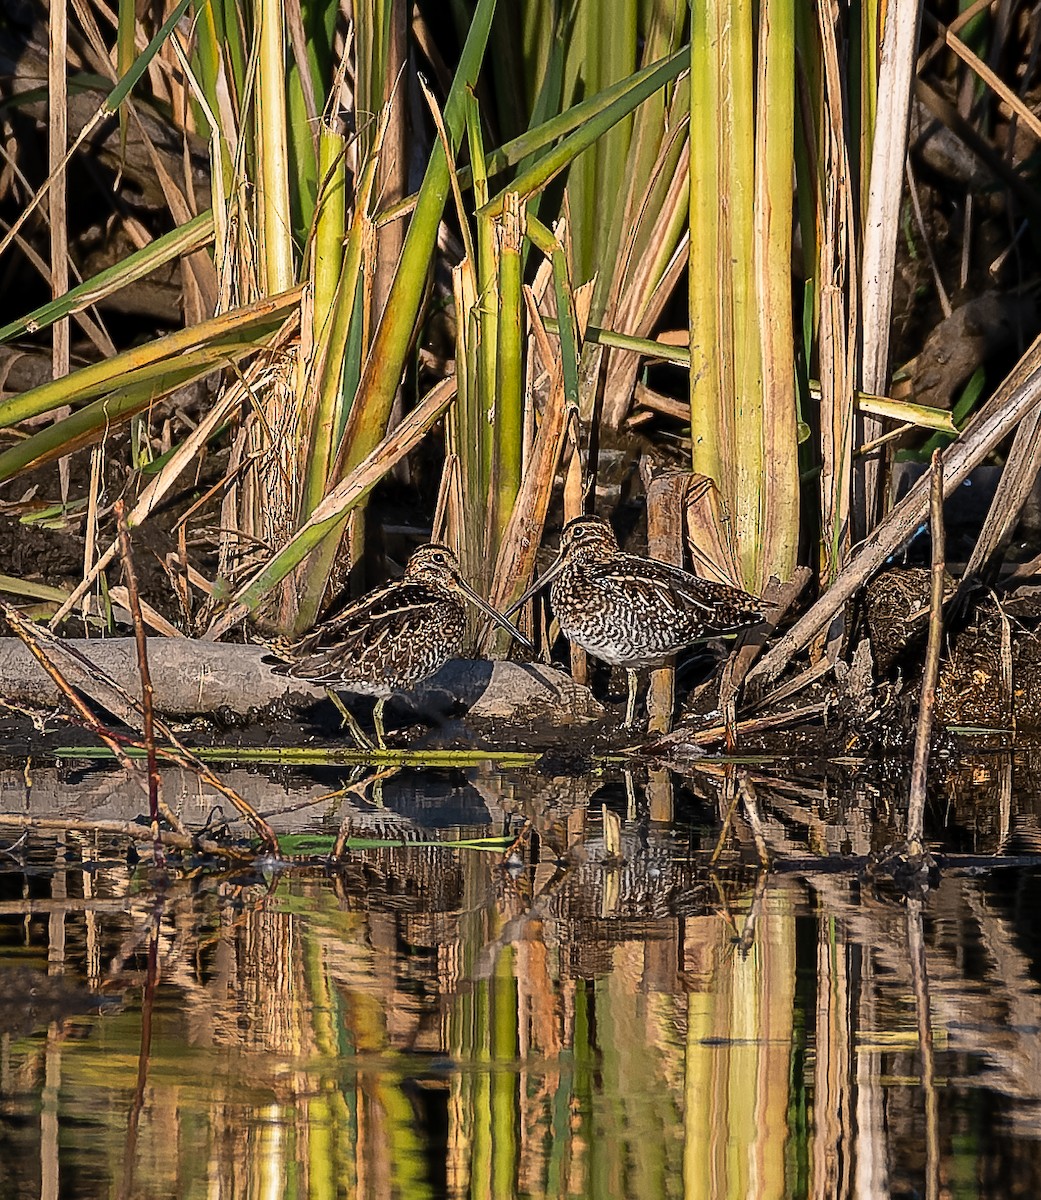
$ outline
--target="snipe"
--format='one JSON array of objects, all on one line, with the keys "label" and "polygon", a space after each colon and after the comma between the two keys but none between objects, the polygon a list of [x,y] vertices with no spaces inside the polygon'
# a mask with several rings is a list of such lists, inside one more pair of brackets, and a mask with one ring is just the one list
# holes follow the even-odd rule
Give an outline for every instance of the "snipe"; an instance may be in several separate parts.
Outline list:
[{"label": "snipe", "polygon": [[551,605],[564,636],[597,659],[627,669],[628,692],[625,725],[631,728],[635,715],[638,668],[661,666],[668,657],[707,636],[753,626],[764,618],[757,598],[731,586],[706,580],[660,561],[622,553],[611,525],[601,517],[589,516],[572,519],[562,530],[560,550],[555,561],[507,612],[507,617],[548,583]]},{"label": "snipe", "polygon": [[385,745],[383,711],[387,700],[396,692],[409,690],[460,655],[465,628],[465,602],[470,602],[527,646],[531,644],[507,619],[489,606],[462,578],[456,557],[445,545],[429,544],[418,547],[408,559],[402,579],[370,592],[331,619],[316,627],[295,644],[272,648],[285,662],[274,670],[291,677],[338,690],[377,697],[373,716],[380,747]]}]

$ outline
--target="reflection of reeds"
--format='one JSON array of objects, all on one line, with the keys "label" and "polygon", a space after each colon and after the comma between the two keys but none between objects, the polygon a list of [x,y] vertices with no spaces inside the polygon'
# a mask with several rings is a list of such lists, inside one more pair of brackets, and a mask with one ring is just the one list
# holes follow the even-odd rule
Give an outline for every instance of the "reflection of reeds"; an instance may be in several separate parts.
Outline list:
[{"label": "reflection of reeds", "polygon": [[[924,904],[914,970],[905,908],[876,899],[844,875],[758,877],[751,852],[720,881],[677,835],[620,820],[620,862],[608,854],[597,805],[545,791],[529,845],[543,846],[539,868],[514,879],[493,855],[408,845],[357,851],[334,879],[313,869],[267,887],[234,880],[170,884],[158,930],[160,981],[148,1077],[137,1133],[137,1180],[145,1164],[155,1191],[193,1198],[215,1187],[242,1196],[293,1178],[299,1194],[423,1195],[431,1175],[444,1168],[449,1196],[498,1195],[845,1197],[920,1186],[923,1168],[919,1033],[925,995],[934,1044],[935,1145],[948,1157],[959,1117],[944,1081],[957,1070],[960,1090],[985,1085],[1015,1103],[1013,1121],[1026,1129],[1041,1109],[1041,1064],[1030,1031],[1041,1022],[1034,968],[999,892],[948,877]],[[101,1169],[119,1178],[126,1112],[133,1095],[152,897],[106,844],[69,836],[44,910],[32,917],[34,899],[5,901],[0,917],[17,921],[26,948],[0,956],[0,988],[14,960],[126,992],[126,1008],[101,1019],[49,1011],[50,1035],[6,1040],[1,1081],[9,1096],[30,1092],[46,1100],[41,1150],[52,1173],[86,1121],[106,1157]],[[993,1143],[962,1150],[982,1172],[1004,1145],[999,1129]],[[792,798],[758,783],[764,809]],[[987,963],[976,983],[966,979],[965,956]],[[73,1023],[94,1036],[65,1039]],[[778,829],[763,813],[766,837]]]}]

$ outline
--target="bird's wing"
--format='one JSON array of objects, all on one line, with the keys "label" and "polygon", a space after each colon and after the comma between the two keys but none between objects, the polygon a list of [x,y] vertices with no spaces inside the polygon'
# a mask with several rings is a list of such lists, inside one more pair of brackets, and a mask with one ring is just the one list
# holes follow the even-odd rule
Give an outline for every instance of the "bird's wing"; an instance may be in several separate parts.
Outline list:
[{"label": "bird's wing", "polygon": [[430,620],[436,620],[444,599],[422,584],[398,582],[368,594],[344,610],[334,618],[317,627],[294,647],[292,673],[311,678],[322,676],[338,677],[349,671],[352,662],[359,662],[384,648],[407,627],[417,631]]},{"label": "bird's wing", "polygon": [[658,560],[647,560],[625,555],[605,567],[617,575],[619,584],[647,593],[646,601],[673,607],[677,605],[693,608],[702,614],[705,624],[715,629],[749,625],[760,621],[763,616],[760,600],[750,594],[729,585],[702,579],[682,569]]}]

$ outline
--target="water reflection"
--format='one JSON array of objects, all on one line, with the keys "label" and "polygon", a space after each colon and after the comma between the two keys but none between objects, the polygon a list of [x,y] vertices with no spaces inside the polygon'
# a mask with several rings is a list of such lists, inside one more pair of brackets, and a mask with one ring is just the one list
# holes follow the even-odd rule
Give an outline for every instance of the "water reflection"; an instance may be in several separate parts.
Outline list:
[{"label": "water reflection", "polygon": [[[734,806],[715,867],[710,862],[736,790],[724,771],[708,768],[677,791],[668,773],[574,779],[485,773],[386,780],[381,811],[356,793],[329,802],[325,783],[299,792],[267,783],[273,821],[335,833],[348,811],[354,827],[397,831],[401,844],[354,851],[343,870],[295,869],[272,875],[181,878],[162,889],[116,845],[80,832],[0,856],[0,1196],[169,1197],[757,1197],[1009,1196],[1041,1194],[1041,1001],[1038,994],[1037,869],[982,873],[950,869],[927,898],[904,903],[854,873],[822,869],[819,852],[865,854],[879,842],[883,799],[869,789],[839,798],[826,787],[756,777],[759,835],[775,867],[764,871],[747,815]],[[1030,804],[1007,790],[992,826],[978,820],[963,837],[974,851],[1010,841]],[[511,856],[450,845],[454,835],[509,831],[519,835]]]}]

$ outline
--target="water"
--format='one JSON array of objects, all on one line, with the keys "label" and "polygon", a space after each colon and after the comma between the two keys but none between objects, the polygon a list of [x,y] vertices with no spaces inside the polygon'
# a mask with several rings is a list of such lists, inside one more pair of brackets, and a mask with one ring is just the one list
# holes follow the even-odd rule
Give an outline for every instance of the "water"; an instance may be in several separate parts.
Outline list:
[{"label": "water", "polygon": [[[344,867],[176,876],[158,890],[147,864],[128,860],[124,844],[88,831],[56,833],[0,854],[0,1197],[755,1197],[1001,1197],[1041,1195],[1041,997],[1038,992],[1040,869],[1026,861],[1001,871],[957,859],[921,902],[848,871],[821,870],[821,852],[862,855],[885,840],[887,802],[879,792],[757,779],[760,836],[776,865],[761,870],[750,823],[736,817],[714,868],[724,770],[710,767],[679,787],[663,772],[627,785],[621,778],[555,779],[532,773],[407,774],[385,782],[382,811],[364,793],[328,798],[329,780],[238,775],[282,832],[336,833],[346,811],[356,833],[404,840],[352,851]],[[1009,785],[1013,764],[983,759],[949,780],[931,810],[948,843],[979,855],[1030,848],[1035,795]],[[121,776],[95,770],[74,776],[38,771],[20,797],[14,772],[0,776],[4,812],[76,810],[104,820],[121,811]],[[526,831],[506,864],[501,849],[452,841]],[[184,780],[186,816],[199,825],[213,801]],[[19,835],[0,826],[0,848]]]}]

